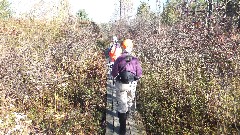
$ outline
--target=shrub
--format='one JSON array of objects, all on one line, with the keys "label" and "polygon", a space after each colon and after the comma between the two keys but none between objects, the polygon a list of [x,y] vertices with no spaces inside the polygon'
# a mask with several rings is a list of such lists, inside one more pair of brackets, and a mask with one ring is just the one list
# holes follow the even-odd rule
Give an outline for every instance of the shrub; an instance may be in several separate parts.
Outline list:
[{"label": "shrub", "polygon": [[181,26],[166,31],[166,36],[164,33],[157,35],[142,35],[141,37],[146,36],[146,41],[135,39],[137,45],[137,51],[140,55],[144,71],[143,76],[138,87],[138,99],[139,109],[144,119],[149,134],[228,134],[237,134],[240,128],[239,121],[239,97],[238,81],[239,75],[239,66],[238,62],[239,52],[237,45],[239,41],[232,39],[223,35],[224,41],[220,41],[216,32],[210,35],[202,30],[192,29],[185,33]]},{"label": "shrub", "polygon": [[[54,134],[82,134],[102,134],[104,132],[101,126],[104,118],[106,88],[105,85],[106,79],[105,62],[105,58],[101,51],[96,45],[98,33],[95,32],[96,25],[94,26],[89,23],[83,27],[75,21],[71,23],[67,22],[58,22],[54,21],[48,22],[40,20],[12,20],[1,21],[1,29],[0,33],[1,41],[0,48],[1,54],[0,87],[1,101],[0,99],[1,111],[0,128],[3,134],[10,133],[20,133],[37,134],[41,133]],[[20,123],[14,122],[15,116],[9,117],[9,114],[17,113],[26,115],[25,119]],[[19,128],[14,131],[17,125]]]},{"label": "shrub", "polygon": [[[191,20],[200,16],[195,16],[181,20],[172,26],[168,26],[160,25],[156,27],[155,22],[146,22],[142,23],[137,21],[127,26],[126,29],[131,26],[131,31],[127,31],[123,34],[129,36],[127,37],[133,39],[135,46],[135,54],[139,57],[143,67],[143,76],[139,83],[137,90],[137,96],[138,108],[143,118],[148,134],[236,134],[240,131],[239,106],[239,56],[239,33],[235,32],[232,33],[225,31],[225,25],[218,26],[216,22],[221,22],[215,18],[211,19],[213,28],[209,29],[203,20],[197,25]],[[158,33],[153,32],[158,28]]]}]

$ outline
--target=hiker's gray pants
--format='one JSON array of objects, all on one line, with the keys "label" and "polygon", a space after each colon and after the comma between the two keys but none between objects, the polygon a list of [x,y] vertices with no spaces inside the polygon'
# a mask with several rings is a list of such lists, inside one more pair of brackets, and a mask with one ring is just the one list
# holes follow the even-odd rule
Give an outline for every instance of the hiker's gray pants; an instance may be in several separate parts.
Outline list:
[{"label": "hiker's gray pants", "polygon": [[121,113],[126,113],[128,110],[133,104],[134,98],[135,100],[135,95],[137,83],[137,81],[134,81],[128,84],[123,84],[119,82],[116,82],[115,86],[116,88],[116,98],[118,102],[118,104],[117,111]]}]

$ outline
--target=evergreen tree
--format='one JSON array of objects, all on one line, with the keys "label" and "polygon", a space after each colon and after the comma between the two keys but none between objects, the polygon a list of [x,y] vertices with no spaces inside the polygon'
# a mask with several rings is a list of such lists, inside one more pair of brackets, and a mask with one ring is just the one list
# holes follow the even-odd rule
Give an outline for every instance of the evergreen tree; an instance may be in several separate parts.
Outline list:
[{"label": "evergreen tree", "polygon": [[10,9],[10,2],[9,4],[8,0],[1,0],[0,3],[0,18],[7,18],[11,17],[12,13]]},{"label": "evergreen tree", "polygon": [[84,9],[80,9],[80,11],[79,9],[76,15],[79,20],[89,20],[88,15]]}]

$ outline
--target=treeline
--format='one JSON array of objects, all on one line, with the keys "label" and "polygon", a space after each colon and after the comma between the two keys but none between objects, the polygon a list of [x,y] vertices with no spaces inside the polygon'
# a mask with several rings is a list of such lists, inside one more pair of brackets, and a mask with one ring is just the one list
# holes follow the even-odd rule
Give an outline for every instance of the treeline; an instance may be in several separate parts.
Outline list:
[{"label": "treeline", "polygon": [[233,30],[235,30],[235,31],[240,28],[240,5],[239,1],[229,0],[212,0],[204,1],[206,0],[189,1],[191,2],[185,1],[181,1],[176,0],[172,1],[168,1],[166,5],[163,10],[163,13],[161,14],[163,23],[168,25],[172,25],[186,19],[191,19],[191,22],[195,24],[195,26],[199,27],[200,26],[205,25],[210,29],[215,26],[216,27],[224,25],[224,31],[228,31],[229,32]]}]

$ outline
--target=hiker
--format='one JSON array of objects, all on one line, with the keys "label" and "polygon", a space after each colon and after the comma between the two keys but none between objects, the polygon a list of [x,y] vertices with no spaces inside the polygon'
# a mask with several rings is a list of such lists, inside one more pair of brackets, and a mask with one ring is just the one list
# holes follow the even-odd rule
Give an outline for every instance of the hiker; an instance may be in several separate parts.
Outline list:
[{"label": "hiker", "polygon": [[127,39],[122,42],[123,49],[124,48],[125,49],[122,54],[122,55],[117,58],[113,66],[111,75],[115,78],[116,78],[116,85],[115,83],[116,89],[116,98],[118,103],[118,107],[117,108],[120,126],[120,134],[125,134],[126,132],[126,122],[127,116],[132,110],[136,106],[132,104],[135,98],[135,94],[137,83],[137,82],[140,78],[142,75],[142,68],[138,59],[135,57],[130,54],[132,54],[133,44],[132,40],[128,39]]},{"label": "hiker", "polygon": [[122,49],[119,43],[118,44],[118,40],[116,36],[113,36],[112,42],[110,46],[109,54],[110,58],[110,62],[114,62],[121,54],[122,53]]},{"label": "hiker", "polygon": [[118,40],[116,36],[113,36],[112,41],[111,45],[110,43],[109,54],[109,65],[108,63],[109,67],[109,71],[110,79],[112,79],[111,73],[113,64],[114,64],[114,62],[121,54],[122,53],[122,49],[119,43],[118,44]]}]

